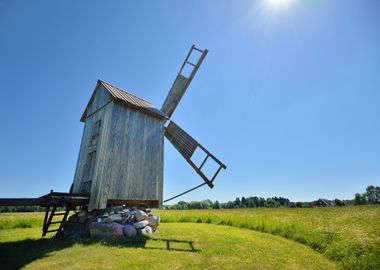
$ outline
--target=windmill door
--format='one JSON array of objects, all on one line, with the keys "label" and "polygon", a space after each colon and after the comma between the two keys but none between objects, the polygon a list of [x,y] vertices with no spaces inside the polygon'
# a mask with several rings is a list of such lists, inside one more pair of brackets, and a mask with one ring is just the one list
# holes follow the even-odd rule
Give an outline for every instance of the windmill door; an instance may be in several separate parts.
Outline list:
[{"label": "windmill door", "polygon": [[94,125],[93,131],[91,136],[90,137],[89,146],[88,148],[86,162],[84,166],[82,182],[81,187],[81,192],[90,193],[91,189],[91,185],[94,175],[96,164],[96,159],[97,147],[99,144],[100,126],[101,128],[101,120],[97,120]]}]

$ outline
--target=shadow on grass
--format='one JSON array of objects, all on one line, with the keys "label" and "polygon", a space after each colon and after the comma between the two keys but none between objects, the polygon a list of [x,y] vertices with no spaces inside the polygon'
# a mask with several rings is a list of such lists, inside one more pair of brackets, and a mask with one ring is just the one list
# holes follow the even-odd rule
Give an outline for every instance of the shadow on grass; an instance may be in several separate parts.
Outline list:
[{"label": "shadow on grass", "polygon": [[[105,246],[108,246],[124,248],[132,248],[155,249],[172,251],[193,252],[199,252],[200,250],[194,248],[193,242],[173,239],[156,239],[143,236],[140,236],[132,239],[94,239],[88,240],[72,241],[60,238],[42,239],[28,239],[12,242],[6,242],[0,243],[0,269],[19,269],[34,261],[45,257],[49,257],[51,252],[53,252],[68,248],[78,243],[85,246],[100,243]],[[160,247],[153,247],[147,246],[147,241],[158,243]],[[173,243],[185,244],[182,248],[172,247]]]}]

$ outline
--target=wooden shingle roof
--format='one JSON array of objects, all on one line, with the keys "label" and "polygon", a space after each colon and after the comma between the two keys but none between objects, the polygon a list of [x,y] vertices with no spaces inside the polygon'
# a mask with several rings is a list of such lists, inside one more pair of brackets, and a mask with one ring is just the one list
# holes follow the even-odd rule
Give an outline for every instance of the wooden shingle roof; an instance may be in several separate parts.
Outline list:
[{"label": "wooden shingle roof", "polygon": [[94,96],[97,89],[100,85],[104,87],[110,94],[114,99],[123,103],[144,113],[150,114],[157,117],[162,118],[166,118],[165,114],[155,107],[154,105],[147,101],[112,85],[102,80],[98,80],[97,85],[93,94],[80,120],[84,122],[87,116],[87,111],[90,106]]}]

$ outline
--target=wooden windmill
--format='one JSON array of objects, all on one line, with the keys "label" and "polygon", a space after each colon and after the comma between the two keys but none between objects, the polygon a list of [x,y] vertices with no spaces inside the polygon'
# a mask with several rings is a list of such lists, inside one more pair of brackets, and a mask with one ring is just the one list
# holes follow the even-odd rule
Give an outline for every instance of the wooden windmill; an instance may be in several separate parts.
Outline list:
[{"label": "wooden windmill", "polygon": [[[156,108],[149,102],[124,91],[103,81],[99,80],[84,112],[80,120],[85,124],[73,185],[71,192],[78,193],[90,193],[89,210],[106,208],[110,204],[118,204],[143,205],[151,207],[158,207],[162,205],[163,199],[163,176],[164,136],[168,139],[190,165],[200,176],[204,180],[202,184],[178,195],[183,194],[206,184],[211,188],[216,177],[222,168],[226,169],[225,165],[175,123],[171,119],[172,115],[207,54],[208,50],[200,50],[193,45],[190,50],[160,110]],[[206,162],[216,162],[217,168],[212,177],[208,178],[202,170]],[[196,150],[204,151],[204,160],[198,165],[191,159]],[[195,63],[189,61],[197,55]],[[184,70],[188,71],[186,76]]]}]

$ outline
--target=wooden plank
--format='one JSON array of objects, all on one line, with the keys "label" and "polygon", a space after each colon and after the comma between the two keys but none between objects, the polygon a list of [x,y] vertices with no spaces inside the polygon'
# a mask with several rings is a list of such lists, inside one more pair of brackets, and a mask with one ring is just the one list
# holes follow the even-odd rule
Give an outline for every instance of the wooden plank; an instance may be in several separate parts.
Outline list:
[{"label": "wooden plank", "polygon": [[161,111],[170,118],[175,109],[178,105],[183,96],[187,89],[190,83],[189,79],[180,74],[178,74],[161,108]]},{"label": "wooden plank", "polygon": [[111,98],[110,94],[109,93],[104,87],[104,86],[98,84],[95,89],[91,98],[86,108],[84,115],[83,115],[81,120],[84,121],[99,110],[100,110],[110,102]]},{"label": "wooden plank", "polygon": [[49,230],[44,233],[46,234],[42,236],[44,236],[47,234],[45,233],[58,232],[60,229],[59,228],[57,229]]},{"label": "wooden plank", "polygon": [[0,198],[0,206],[44,206],[42,207],[51,206],[66,206],[64,205],[75,206],[84,205],[88,204],[89,199],[91,194],[87,193],[74,193],[54,192],[49,193],[38,198]]},{"label": "wooden plank", "polygon": [[151,208],[158,207],[159,207],[160,203],[160,201],[158,200],[121,200],[109,199],[107,205],[125,205],[130,207],[137,206],[143,206]]},{"label": "wooden plank", "polygon": [[63,222],[61,221],[53,221],[49,224],[61,224]]},{"label": "wooden plank", "polygon": [[64,216],[61,221],[60,226],[59,226],[57,234],[62,230],[64,223],[65,222],[66,222],[67,217],[70,211],[70,208],[66,208],[66,210]]},{"label": "wooden plank", "polygon": [[109,135],[110,137],[111,123],[112,112],[116,103],[112,103],[111,105],[106,107],[103,111],[98,113],[92,121],[96,121],[96,119],[102,119],[103,127],[99,135],[99,141],[97,149],[96,162],[93,178],[91,186],[91,196],[89,204],[89,210],[95,209],[99,209],[99,206],[102,194],[105,192],[106,178],[102,176],[108,159],[107,151],[108,147],[107,146],[110,142]]},{"label": "wooden plank", "polygon": [[90,193],[76,192],[51,192],[45,195],[38,197],[42,199],[45,198],[51,198],[52,196],[61,197],[76,197],[74,198],[84,197],[82,198],[89,197],[90,195]]},{"label": "wooden plank", "polygon": [[210,155],[206,155],[206,156],[199,167],[199,169],[200,171],[206,162],[209,156]]},{"label": "wooden plank", "polygon": [[[56,208],[58,207],[54,206],[50,214],[46,223],[44,224],[43,228],[43,232],[42,236],[43,236],[47,235],[45,234],[49,232],[48,229],[52,221],[52,219],[56,210]],[[48,210],[47,211],[48,213]]]},{"label": "wooden plank", "polygon": [[167,127],[165,129],[165,136],[174,146],[181,154],[186,159],[190,159],[193,154],[197,148],[198,144],[194,139],[175,123],[172,120]]},{"label": "wooden plank", "polygon": [[184,195],[201,187],[207,184],[206,182],[204,183],[203,183],[197,186],[183,192],[177,195],[165,200],[164,203],[165,203],[179,197]]},{"label": "wooden plank", "polygon": [[42,229],[43,233],[48,229],[46,229],[48,217],[50,211],[50,207],[49,206],[47,207],[46,208],[44,219],[43,227]]},{"label": "wooden plank", "polygon": [[[207,50],[202,51],[196,48],[193,44],[184,61],[170,90],[161,108],[161,110],[166,116],[170,118],[175,109],[178,105],[196,73],[202,63],[208,52]],[[201,55],[198,59],[196,65],[187,61],[195,48],[197,51],[201,51]],[[182,72],[186,64],[190,64],[193,68],[189,76],[185,77]]]},{"label": "wooden plank", "polygon": [[[107,127],[107,113],[112,107],[114,103],[110,101],[110,94],[104,87],[100,85],[96,89],[91,99],[91,103],[86,110],[86,118],[82,119],[85,123],[80,149],[78,156],[77,164],[75,172],[73,190],[75,192],[80,192],[83,186],[82,182],[89,179],[84,179],[84,173],[87,162],[88,156],[88,152],[90,147],[94,129],[97,121],[100,120],[102,121],[102,126],[100,129],[99,139],[101,144],[102,136],[104,131]],[[99,155],[98,150],[96,155]],[[98,148],[100,146],[98,142]],[[94,185],[93,181],[91,184]]]}]

